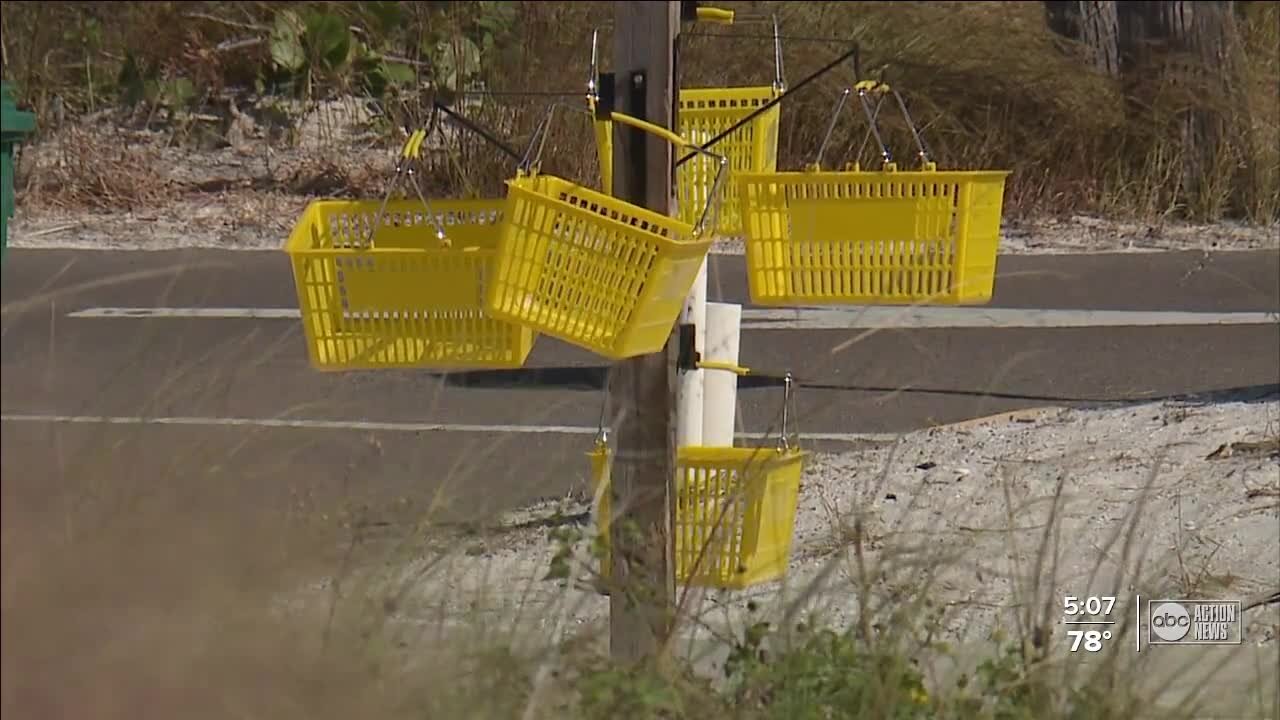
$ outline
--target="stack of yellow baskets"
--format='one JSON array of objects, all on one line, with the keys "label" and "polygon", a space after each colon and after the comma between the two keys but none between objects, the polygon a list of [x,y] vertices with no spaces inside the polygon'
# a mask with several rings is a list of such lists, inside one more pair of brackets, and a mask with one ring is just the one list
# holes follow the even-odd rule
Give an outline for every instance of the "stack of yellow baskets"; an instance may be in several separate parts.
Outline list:
[{"label": "stack of yellow baskets", "polygon": [[[407,200],[320,200],[309,205],[287,241],[311,362],[320,370],[522,368],[538,335],[547,335],[614,360],[661,351],[712,244],[711,231],[746,233],[750,299],[760,305],[986,302],[991,296],[1006,171],[938,171],[920,142],[921,170],[900,172],[881,141],[884,166],[876,172],[855,165],[830,173],[815,165],[799,172],[776,172],[777,107],[723,140],[727,156],[716,156],[688,138],[715,136],[782,91],[780,64],[778,82],[769,88],[703,89],[681,93],[680,129],[683,136],[616,112],[596,120],[605,192],[594,191],[522,163],[503,199]],[[786,443],[778,448],[685,447],[677,458],[674,526],[677,577],[682,583],[738,589],[780,577],[787,567],[805,452]],[[684,196],[695,200],[671,218],[610,196],[608,179],[615,122],[653,133],[696,155],[679,176]],[[608,536],[612,453],[600,442],[590,454],[600,530]],[[868,98],[886,98],[891,91],[880,83],[860,83],[854,87],[879,140]],[[396,177],[419,158],[425,134],[419,130],[406,144]],[[719,223],[710,219],[713,205],[724,211]],[[722,192],[726,169],[732,191]]]}]

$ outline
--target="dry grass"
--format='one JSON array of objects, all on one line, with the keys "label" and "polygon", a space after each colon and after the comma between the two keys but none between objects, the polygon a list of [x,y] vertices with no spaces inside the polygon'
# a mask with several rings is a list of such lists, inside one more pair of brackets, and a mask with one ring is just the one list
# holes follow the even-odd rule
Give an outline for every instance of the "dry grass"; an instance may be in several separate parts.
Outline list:
[{"label": "dry grass", "polygon": [[[604,655],[607,627],[570,622],[593,597],[540,580],[546,568],[503,564],[483,549],[540,541],[527,533],[475,532],[447,522],[452,502],[510,482],[523,486],[581,471],[582,457],[547,457],[494,477],[466,463],[490,438],[448,439],[447,456],[424,439],[290,433],[240,429],[6,423],[3,427],[2,528],[0,709],[12,715],[57,718],[217,717],[272,718],[690,718],[717,715],[755,720],[814,717],[1137,719],[1162,687],[1146,666],[1133,666],[1120,644],[1087,662],[1061,656],[1062,637],[1052,635],[1061,562],[1079,550],[1061,529],[1069,509],[1061,476],[1047,498],[1029,485],[1028,457],[1006,458],[995,504],[1007,517],[970,542],[987,544],[987,559],[960,558],[957,544],[926,536],[889,538],[857,507],[834,508],[830,522],[841,529],[819,571],[759,620],[788,619],[763,632],[750,616],[725,620],[715,602],[693,597],[681,622],[703,638],[678,645],[680,664],[641,671],[608,666]],[[245,401],[237,380],[297,349],[288,334],[273,343],[254,330],[224,345],[195,349],[157,324],[136,331],[131,370],[161,380],[142,390],[122,377],[94,386],[99,402],[142,416],[189,412]],[[1142,547],[1135,528],[1150,515],[1145,499],[1162,485],[1158,457],[1124,522],[1089,539],[1101,560],[1097,587],[1168,587],[1158,549]],[[984,601],[939,600],[956,578],[976,571],[1011,588],[1004,635],[955,652],[937,641],[957,613]],[[1198,702],[1217,702],[1217,660],[1188,658],[1173,686],[1197,695],[1178,711],[1152,710],[1160,718],[1195,717]],[[51,325],[48,355],[23,361],[62,369],[83,339]],[[40,324],[52,295],[5,308],[6,334],[20,322]],[[350,397],[337,393],[291,411],[309,415],[343,411]],[[871,498],[884,496],[892,454],[875,478],[854,478]],[[821,604],[854,609],[852,622],[826,629]],[[732,678],[716,677],[714,664],[731,652],[744,664]],[[971,673],[967,688],[955,687],[957,670]],[[419,386],[425,406],[437,401],[430,387]],[[51,376],[51,387],[85,381]]]},{"label": "dry grass", "polygon": [[[477,479],[425,453],[384,457],[365,437],[330,440],[325,447],[291,447],[263,434],[17,426],[6,422],[0,593],[4,627],[0,709],[24,717],[461,718],[558,717],[797,717],[826,701],[834,716],[987,718],[1001,698],[1014,703],[1005,718],[1066,718],[1063,675],[1094,694],[1077,700],[1077,718],[1132,718],[1147,700],[1115,655],[1090,670],[1045,661],[1042,632],[1049,591],[1034,583],[1019,589],[1024,604],[1012,650],[984,646],[997,671],[992,686],[952,695],[935,687],[934,705],[918,703],[912,662],[929,653],[931,582],[954,559],[934,546],[869,566],[857,556],[848,595],[870,597],[852,635],[787,645],[775,637],[770,662],[751,665],[735,695],[689,672],[649,673],[608,669],[598,656],[600,637],[585,632],[552,643],[536,607],[515,618],[467,615],[405,621],[400,601],[451,571],[442,559],[465,542],[438,524],[431,497],[407,508],[397,499],[361,496],[351,487],[395,478],[456,492]],[[788,33],[856,37],[864,45],[864,67],[903,88],[943,164],[1012,167],[1011,205],[1015,213],[1096,210],[1153,217],[1178,210],[1178,146],[1160,133],[1133,129],[1120,114],[1120,91],[1089,75],[1043,29],[1036,4],[739,3],[778,11]],[[127,3],[119,12],[99,3],[4,3],[5,70],[60,147],[26,172],[24,203],[112,209],[162,205],[188,195],[261,186],[301,194],[379,194],[387,143],[326,155],[311,146],[267,161],[266,140],[246,145],[240,161],[262,161],[249,172],[212,177],[237,150],[195,151],[161,114],[142,113],[163,132],[159,141],[135,142],[113,127],[93,133],[69,122],[55,133],[55,96],[71,116],[95,112],[111,101],[122,48],[141,49],[207,89],[213,113],[222,87],[252,81],[262,50],[213,51],[269,16],[272,3]],[[493,87],[577,91],[585,74],[587,27],[609,15],[602,3],[522,3],[517,44],[494,72]],[[1257,220],[1276,217],[1276,78],[1275,6],[1252,4],[1250,12],[1252,150],[1221,169],[1233,180],[1227,200],[1205,203],[1200,211],[1214,215],[1238,205]],[[136,363],[154,363],[159,385],[136,412],[228,402],[236,375],[271,357],[256,338],[197,359],[194,370],[165,363],[174,346],[152,336],[138,341]],[[685,57],[687,85],[768,81],[767,43],[694,38]],[[781,164],[793,167],[809,158],[844,74],[829,78],[785,108]],[[471,138],[439,157],[431,183],[456,191],[493,192],[510,163]],[[566,118],[551,137],[549,169],[585,179],[595,171],[586,125]],[[540,115],[540,101],[488,102],[474,114],[518,143]],[[787,43],[787,66],[793,82],[836,50],[832,43]],[[1038,582],[1061,548],[1051,504],[1036,552],[1022,553]],[[306,465],[325,452],[347,464],[343,486],[318,488]],[[859,547],[875,541],[859,518],[836,517],[841,545]],[[93,13],[103,22],[101,39],[92,47],[59,34]],[[355,517],[394,518],[375,542]],[[1126,558],[1134,552],[1122,527],[1102,542]],[[1007,478],[1009,526],[1017,526],[1017,475]],[[137,388],[92,387],[84,390],[137,401]],[[861,139],[856,113],[847,115],[840,139]],[[14,449],[47,465],[19,467]],[[761,650],[740,635],[728,639],[745,652]],[[520,467],[514,484],[528,483],[532,470]],[[394,112],[422,118],[408,101]],[[546,682],[534,704],[532,686],[539,676]],[[891,135],[900,149],[906,139],[899,124]],[[553,461],[541,473],[569,472]],[[752,78],[729,73],[754,67]]]},{"label": "dry grass", "polygon": [[[813,3],[727,2],[745,12],[777,12],[785,33],[798,37],[784,43],[788,79],[793,84],[847,45],[798,38],[850,38],[860,43],[863,73],[888,80],[905,92],[937,158],[946,167],[996,167],[1013,169],[1007,200],[1011,216],[1066,212],[1093,212],[1152,220],[1174,215],[1213,220],[1228,216],[1275,222],[1280,184],[1280,112],[1276,90],[1280,61],[1276,11],[1270,3],[1247,3],[1235,46],[1242,52],[1239,94],[1201,91],[1174,65],[1161,66],[1133,90],[1086,70],[1075,50],[1046,29],[1040,3]],[[240,47],[235,42],[259,37],[276,9],[309,3],[132,4],[126,12],[105,13],[93,3],[6,4],[4,11],[6,74],[51,132],[65,118],[107,107],[120,92],[113,84],[125,48],[162,64],[162,77],[192,79],[202,100],[189,112],[223,118],[215,122],[194,121],[179,111],[180,122],[166,122],[170,111],[141,107],[112,122],[148,123],[190,140],[194,123],[206,142],[229,133],[231,97],[240,96],[238,114],[250,113],[244,91],[267,62],[263,43]],[[586,77],[590,28],[610,21],[608,3],[517,3],[518,21],[503,47],[488,59],[487,86],[501,90],[581,92]],[[768,83],[772,75],[770,44],[763,26],[694,28],[735,37],[686,37],[682,83],[688,87]],[[853,78],[849,67],[833,73],[784,104],[780,165],[793,168],[811,158],[840,88]],[[128,203],[133,182],[132,163],[116,158],[112,147],[98,147],[39,185],[61,187],[66,202]],[[449,193],[499,193],[512,162],[473,136],[451,141],[452,154],[439,157],[431,185]],[[1192,194],[1183,186],[1180,169],[1187,152],[1177,131],[1179,114],[1198,107],[1249,120],[1229,127],[1226,145]],[[548,145],[549,169],[590,182],[597,172],[591,135],[584,118],[565,114],[555,126]],[[493,97],[468,112],[521,148],[549,98]],[[383,105],[392,124],[427,122],[426,97],[408,94],[386,99]],[[865,125],[856,107],[846,112],[827,160],[833,162],[861,139]],[[96,17],[94,42],[79,45],[48,30],[52,22],[71,29],[84,26]],[[908,148],[902,123],[887,111],[889,134],[899,152]],[[366,3],[337,4],[359,25]],[[338,187],[337,177],[331,184],[297,183],[299,193]],[[602,33],[602,57],[611,57],[611,30]],[[451,13],[464,18],[471,5],[461,2]],[[326,88],[315,86],[314,101],[324,100]],[[182,34],[162,30],[181,24]]]}]

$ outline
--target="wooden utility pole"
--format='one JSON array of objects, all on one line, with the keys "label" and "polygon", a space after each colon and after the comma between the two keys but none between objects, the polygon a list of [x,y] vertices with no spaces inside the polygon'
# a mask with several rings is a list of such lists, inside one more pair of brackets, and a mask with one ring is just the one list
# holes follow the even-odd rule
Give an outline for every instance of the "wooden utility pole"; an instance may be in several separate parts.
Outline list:
[{"label": "wooden utility pole", "polygon": [[[674,480],[677,336],[674,330],[663,352],[630,359],[616,364],[610,374],[609,386],[616,442],[611,477],[613,520],[610,525],[612,554],[610,646],[613,659],[630,665],[659,657],[674,627],[674,579],[671,534],[671,486]],[[675,42],[680,20],[680,2],[615,2],[614,98],[616,110],[666,128],[675,128],[676,99]],[[615,122],[613,190],[616,197],[669,216],[673,207],[674,152],[679,151],[663,139]]]}]

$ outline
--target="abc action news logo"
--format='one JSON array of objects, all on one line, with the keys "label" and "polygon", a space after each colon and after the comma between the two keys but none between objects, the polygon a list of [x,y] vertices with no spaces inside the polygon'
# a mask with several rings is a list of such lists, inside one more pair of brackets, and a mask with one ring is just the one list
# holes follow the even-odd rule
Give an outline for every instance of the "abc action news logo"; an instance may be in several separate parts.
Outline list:
[{"label": "abc action news logo", "polygon": [[1148,603],[1148,643],[1153,645],[1166,644],[1236,645],[1243,643],[1242,630],[1241,603],[1236,601],[1157,600]]}]

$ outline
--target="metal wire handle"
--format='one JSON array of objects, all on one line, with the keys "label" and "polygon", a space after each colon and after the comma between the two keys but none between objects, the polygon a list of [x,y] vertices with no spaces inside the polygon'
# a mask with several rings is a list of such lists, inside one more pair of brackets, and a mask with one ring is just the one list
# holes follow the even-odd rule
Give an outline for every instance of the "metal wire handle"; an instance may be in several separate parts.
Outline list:
[{"label": "metal wire handle", "polygon": [[[399,182],[406,176],[411,178],[414,174],[414,165],[422,162],[421,150],[427,139],[442,127],[441,113],[447,115],[464,128],[472,132],[523,166],[531,154],[534,143],[538,141],[542,122],[537,126],[523,154],[513,149],[499,139],[491,132],[437,100],[433,100],[431,119],[426,130],[419,129],[411,133],[401,150],[401,155],[397,162],[391,183],[383,199],[365,242],[372,244],[374,234],[381,225],[386,207]],[[444,248],[452,244],[437,216],[431,208],[418,183],[414,182],[413,187],[419,199],[424,205],[436,232],[437,239]]]},{"label": "metal wire handle", "polygon": [[[784,391],[782,421],[779,443],[779,450],[785,452],[790,450],[793,445],[798,449],[799,445],[799,437],[798,424],[792,416],[797,414],[795,406],[794,379],[792,374],[789,370],[784,376]],[[789,432],[789,427],[794,423],[797,427],[794,433]]]},{"label": "metal wire handle", "polygon": [[602,395],[600,412],[597,431],[595,441],[597,445],[607,445],[609,440],[609,429],[606,425],[609,403],[609,383],[607,377],[602,387]]},{"label": "metal wire handle", "polygon": [[[901,95],[897,90],[882,82],[870,80],[864,80],[843,91],[837,102],[831,121],[810,167],[815,170],[820,169],[823,156],[833,133],[839,114],[843,109],[851,92],[856,94],[868,122],[867,131],[855,157],[860,158],[869,140],[873,137],[880,150],[882,168],[888,170],[896,169],[892,154],[879,130],[878,121],[881,108],[887,95],[892,95],[910,130],[917,149],[916,155],[923,169],[930,170],[937,168],[918,128],[911,116]],[[874,95],[877,99],[873,108],[869,98]],[[854,168],[860,164],[855,160]]]},{"label": "metal wire handle", "polygon": [[[737,15],[730,11],[730,16],[725,24],[732,24],[736,22],[770,22],[772,26],[772,38],[775,56],[774,61],[775,78],[772,87],[778,91],[783,91],[786,87],[780,25],[776,15],[760,16]],[[599,63],[598,46],[599,26],[591,30],[591,42],[589,72],[587,83],[587,97],[590,102],[598,101]],[[708,20],[712,22],[725,22],[721,20]],[[699,8],[704,11],[711,8]]]},{"label": "metal wire handle", "polygon": [[592,28],[589,74],[587,85],[587,98],[589,103],[593,106],[599,99],[598,45],[598,36],[599,28]]},{"label": "metal wire handle", "polygon": [[431,136],[439,126],[438,114],[433,111],[431,121],[427,130],[420,129],[412,132],[402,147],[391,182],[383,198],[365,241],[368,246],[373,246],[373,236],[382,225],[386,208],[392,195],[403,178],[407,176],[411,179],[411,184],[419,199],[423,204],[436,231],[436,239],[443,247],[448,247],[450,243],[437,214],[433,211],[418,182],[412,180],[414,175],[414,165],[421,162],[421,149],[427,138]]},{"label": "metal wire handle", "polygon": [[773,36],[775,55],[775,89],[781,91],[785,89],[786,85],[784,73],[781,39],[779,24],[776,15],[771,16],[773,31]]},{"label": "metal wire handle", "polygon": [[[784,375],[781,429],[777,448],[781,452],[788,452],[793,448],[800,449],[798,422],[795,418],[799,416],[796,405],[793,374],[789,370]],[[609,441],[609,429],[606,424],[609,396],[607,380],[602,389],[601,406],[595,442],[597,446],[607,446]],[[706,370],[720,370],[732,372],[740,377],[752,373],[749,368],[732,363],[709,361],[699,361],[696,367]]]}]

